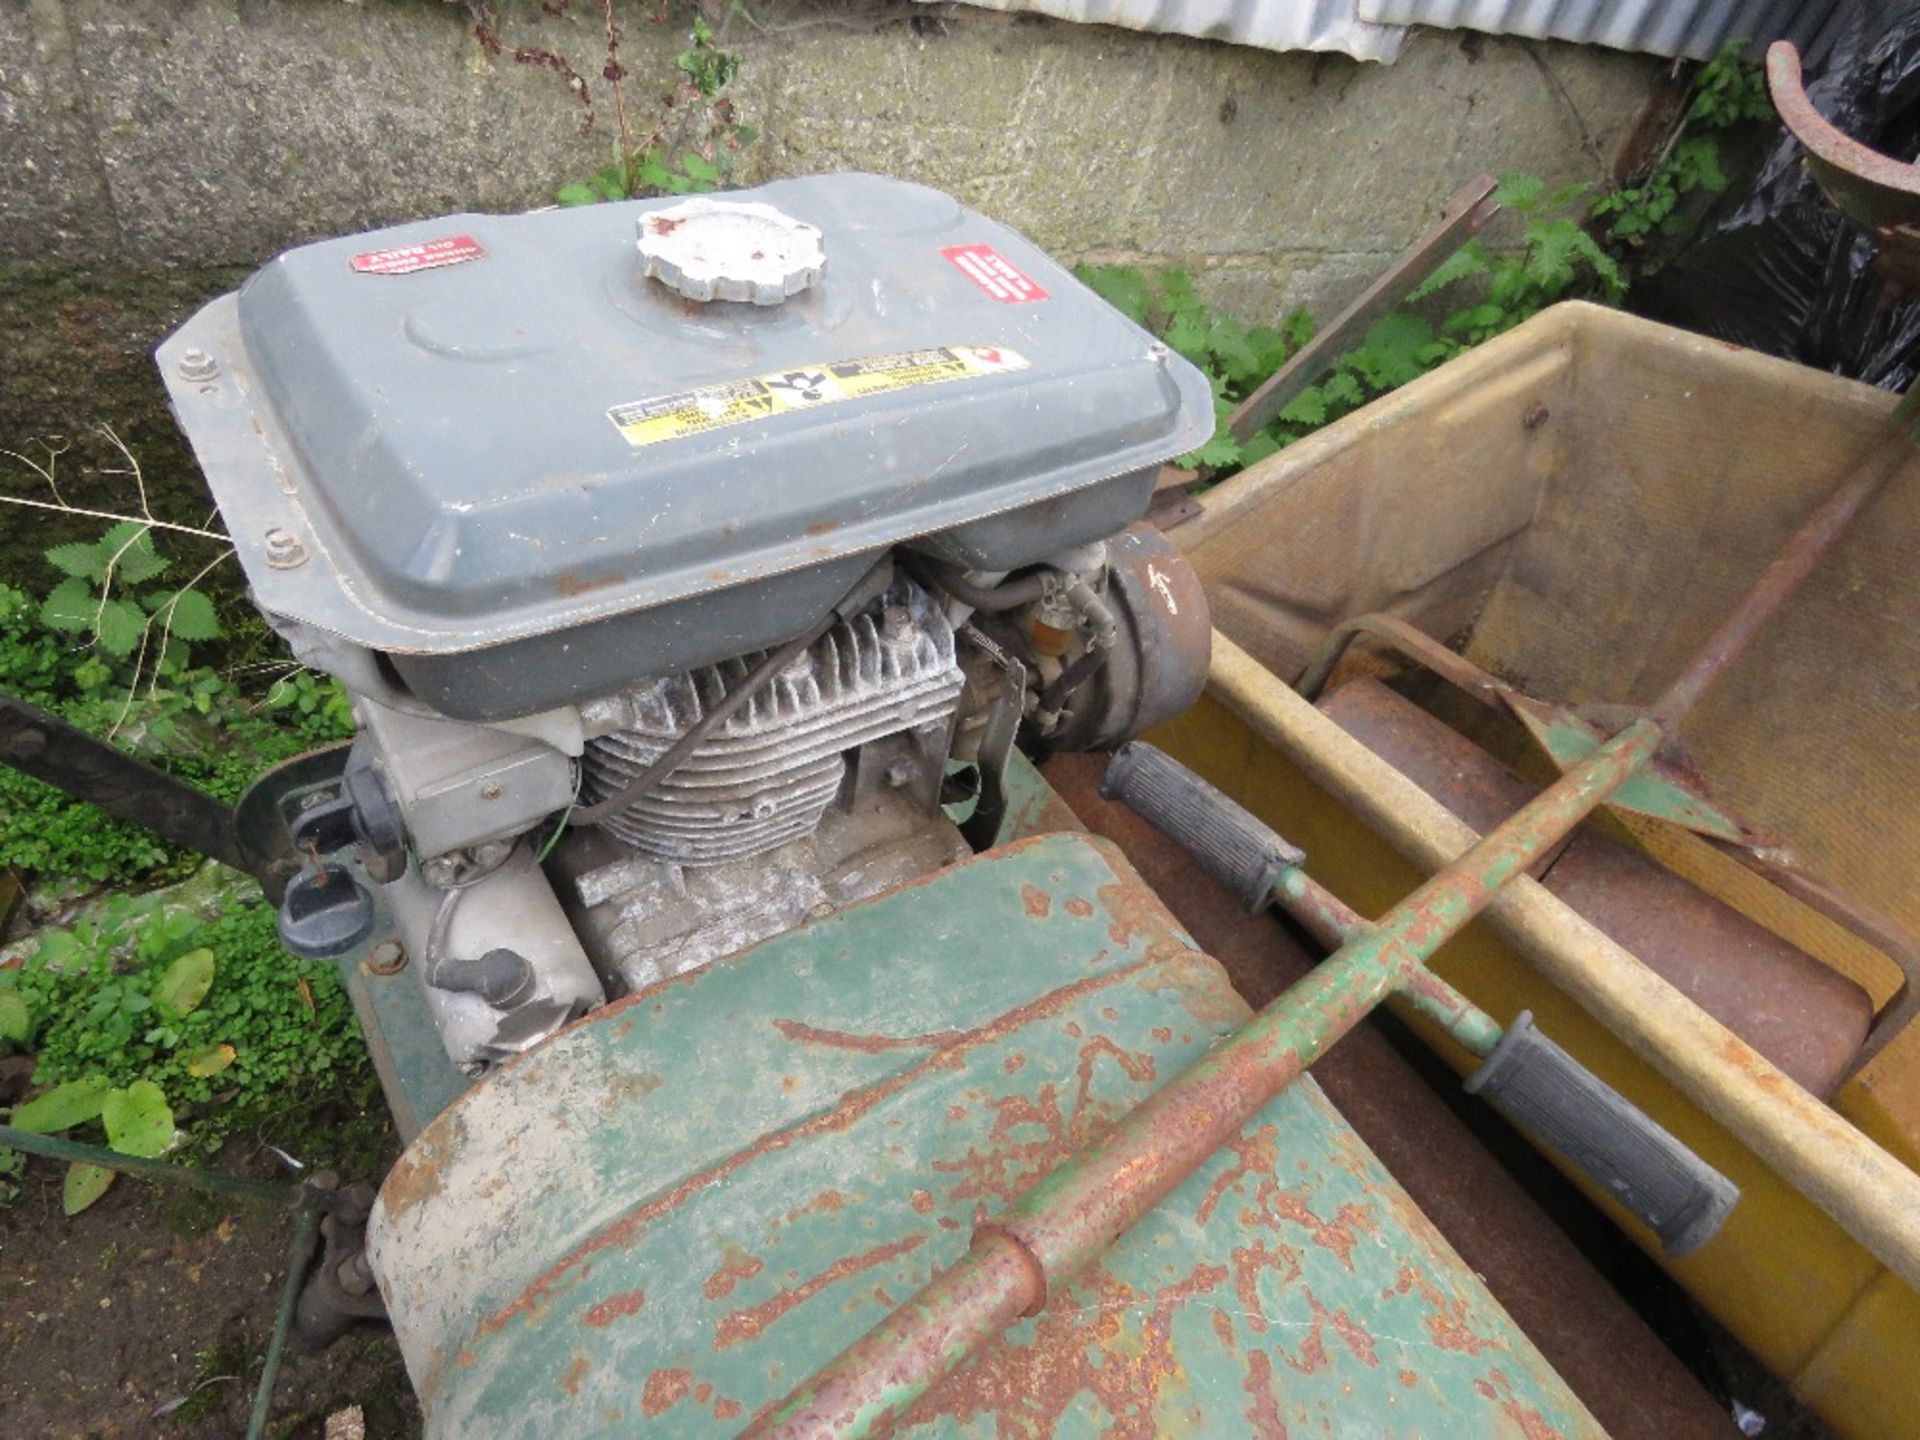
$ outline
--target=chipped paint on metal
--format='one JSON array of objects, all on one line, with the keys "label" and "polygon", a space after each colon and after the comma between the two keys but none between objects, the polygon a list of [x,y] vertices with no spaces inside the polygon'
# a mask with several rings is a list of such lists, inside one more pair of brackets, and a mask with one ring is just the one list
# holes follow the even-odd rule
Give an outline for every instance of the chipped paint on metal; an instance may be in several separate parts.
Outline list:
[{"label": "chipped paint on metal", "polygon": [[[642,1420],[681,1431],[728,1433],[767,1415],[792,1386],[966,1252],[970,1231],[1248,1018],[1216,964],[1190,951],[1182,932],[1109,847],[1059,834],[992,853],[593,1016],[478,1085],[422,1136],[372,1222],[372,1256],[434,1436],[622,1435]],[[1599,1434],[1553,1375],[1307,1081],[1272,1103],[1136,1229],[899,1419],[905,1433],[1200,1434],[1247,1428],[1249,1409],[1298,1434],[1365,1421],[1376,1431],[1525,1436],[1503,1406],[1549,1417],[1552,1435]],[[1485,1343],[1479,1354],[1438,1348],[1425,1320],[1435,1314]],[[617,1101],[610,1076],[662,1076],[641,1100]],[[1029,1264],[1010,1240],[980,1273]],[[1024,884],[1050,897],[1045,919],[1029,915]]]}]

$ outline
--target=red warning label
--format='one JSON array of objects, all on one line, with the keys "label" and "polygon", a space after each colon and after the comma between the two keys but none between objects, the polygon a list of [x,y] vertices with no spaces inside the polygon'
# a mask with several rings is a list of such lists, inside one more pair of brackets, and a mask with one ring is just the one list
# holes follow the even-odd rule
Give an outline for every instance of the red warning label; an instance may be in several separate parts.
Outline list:
[{"label": "red warning label", "polygon": [[1020,304],[1043,301],[1050,297],[1047,291],[988,245],[977,243],[943,248],[940,254],[993,298],[1003,303]]},{"label": "red warning label", "polygon": [[351,268],[358,273],[382,275],[408,274],[484,258],[486,252],[477,240],[468,235],[455,235],[417,244],[363,253],[351,257]]}]

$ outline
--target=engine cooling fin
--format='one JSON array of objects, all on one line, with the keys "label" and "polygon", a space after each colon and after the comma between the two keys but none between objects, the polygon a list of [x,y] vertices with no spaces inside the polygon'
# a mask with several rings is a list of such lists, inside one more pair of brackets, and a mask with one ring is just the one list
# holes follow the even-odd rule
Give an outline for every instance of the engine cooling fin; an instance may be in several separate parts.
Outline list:
[{"label": "engine cooling fin", "polygon": [[[647,856],[684,865],[712,864],[762,853],[811,833],[839,792],[845,775],[847,751],[884,736],[949,724],[963,684],[951,628],[934,599],[903,580],[870,609],[834,627],[695,749],[651,794],[602,821],[604,829]],[[589,804],[616,794],[650,767],[763,659],[764,650],[640,684],[582,710],[592,729],[606,729],[584,749],[582,799]]]}]

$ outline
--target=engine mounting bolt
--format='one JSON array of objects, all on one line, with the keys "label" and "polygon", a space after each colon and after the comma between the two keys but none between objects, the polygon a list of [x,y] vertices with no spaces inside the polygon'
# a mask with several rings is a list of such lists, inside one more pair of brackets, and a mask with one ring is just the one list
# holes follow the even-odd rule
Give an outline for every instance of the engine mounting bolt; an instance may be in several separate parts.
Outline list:
[{"label": "engine mounting bolt", "polygon": [[267,531],[264,537],[265,554],[269,566],[278,569],[296,568],[305,563],[307,556],[305,548],[294,535],[284,529],[276,527]]},{"label": "engine mounting bolt", "polygon": [[363,967],[371,973],[380,976],[389,976],[399,973],[407,964],[407,955],[400,941],[395,938],[387,938],[371,948]]},{"label": "engine mounting bolt", "polygon": [[884,777],[887,785],[891,788],[901,788],[908,784],[913,777],[914,769],[907,761],[895,761],[886,771]]},{"label": "engine mounting bolt", "polygon": [[218,362],[207,352],[197,347],[188,349],[182,353],[177,366],[179,373],[184,379],[195,382],[204,382],[214,380],[219,374]]},{"label": "engine mounting bolt", "polygon": [[888,641],[901,641],[910,637],[914,630],[912,614],[905,605],[891,604],[885,607],[882,617],[882,634]]}]

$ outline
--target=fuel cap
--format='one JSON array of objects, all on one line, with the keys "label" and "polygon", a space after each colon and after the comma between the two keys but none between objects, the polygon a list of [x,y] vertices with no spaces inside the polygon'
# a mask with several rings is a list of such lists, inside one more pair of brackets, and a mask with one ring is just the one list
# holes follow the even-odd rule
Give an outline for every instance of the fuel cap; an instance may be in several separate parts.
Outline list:
[{"label": "fuel cap", "polygon": [[643,214],[638,221],[638,245],[644,272],[685,298],[702,302],[721,300],[776,305],[813,285],[825,264],[822,231],[767,204],[698,197]]}]

